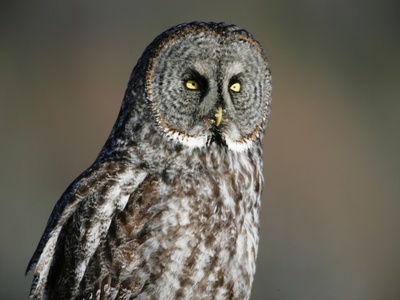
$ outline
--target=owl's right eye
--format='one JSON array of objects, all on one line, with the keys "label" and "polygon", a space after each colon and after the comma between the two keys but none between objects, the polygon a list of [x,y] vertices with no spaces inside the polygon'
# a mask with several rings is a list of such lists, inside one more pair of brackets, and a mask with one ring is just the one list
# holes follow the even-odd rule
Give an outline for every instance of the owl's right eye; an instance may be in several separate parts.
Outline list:
[{"label": "owl's right eye", "polygon": [[192,80],[187,80],[186,83],[186,87],[190,90],[197,90],[199,89],[199,85],[196,81]]}]

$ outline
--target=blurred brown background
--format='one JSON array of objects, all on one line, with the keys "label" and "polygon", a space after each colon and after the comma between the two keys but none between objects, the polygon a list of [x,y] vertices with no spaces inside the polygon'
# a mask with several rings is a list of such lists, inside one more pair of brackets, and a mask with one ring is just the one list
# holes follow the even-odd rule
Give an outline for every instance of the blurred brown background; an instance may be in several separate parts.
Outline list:
[{"label": "blurred brown background", "polygon": [[242,26],[254,34],[265,48],[271,64],[274,88],[272,113],[265,142],[265,173],[266,183],[263,202],[261,238],[257,270],[252,299],[286,300],[343,299],[400,300],[400,133],[400,18],[399,1],[338,0],[262,1],[86,1],[4,1],[0,2],[0,154],[1,177],[0,184],[0,299],[23,299],[27,297],[32,276],[24,277],[25,267],[38,242],[53,206],[68,184],[95,159],[107,137],[116,118],[131,70],[144,49],[160,32],[176,24],[193,20],[224,21]]}]

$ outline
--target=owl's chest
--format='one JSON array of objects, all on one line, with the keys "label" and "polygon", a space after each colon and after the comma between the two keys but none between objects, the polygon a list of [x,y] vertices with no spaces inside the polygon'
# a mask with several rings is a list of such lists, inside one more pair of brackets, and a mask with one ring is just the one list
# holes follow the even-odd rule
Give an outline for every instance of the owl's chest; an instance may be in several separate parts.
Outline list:
[{"label": "owl's chest", "polygon": [[[232,293],[237,298],[243,299],[247,297],[240,291],[248,291],[255,271],[255,264],[258,242],[260,191],[262,177],[256,169],[248,169],[244,171],[240,168],[222,171],[222,168],[204,168],[200,165],[193,165],[189,168],[167,169],[160,176],[157,181],[159,201],[151,208],[151,217],[146,225],[148,236],[140,248],[154,276],[160,277],[152,288],[160,290],[168,286],[172,294],[180,292],[185,293],[192,293],[196,291],[202,295],[211,291],[221,293],[221,297]],[[156,256],[151,255],[156,252]]]},{"label": "owl's chest", "polygon": [[160,215],[160,221],[166,226],[164,230],[168,231],[168,228],[186,228],[200,232],[205,231],[227,238],[239,234],[249,217],[253,219],[251,223],[257,225],[259,220],[253,217],[258,213],[262,182],[262,177],[258,167],[251,164],[248,157],[237,159],[232,159],[209,156],[202,159],[187,160],[185,165],[175,164],[161,172],[158,182],[159,200],[157,204]]}]

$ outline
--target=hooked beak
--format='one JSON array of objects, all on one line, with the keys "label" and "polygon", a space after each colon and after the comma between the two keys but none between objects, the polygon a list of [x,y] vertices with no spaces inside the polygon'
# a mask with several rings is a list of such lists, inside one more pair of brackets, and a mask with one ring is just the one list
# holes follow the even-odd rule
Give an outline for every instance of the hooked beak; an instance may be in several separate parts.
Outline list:
[{"label": "hooked beak", "polygon": [[215,115],[215,124],[217,127],[221,124],[223,117],[223,111],[222,106],[218,106],[217,111]]}]

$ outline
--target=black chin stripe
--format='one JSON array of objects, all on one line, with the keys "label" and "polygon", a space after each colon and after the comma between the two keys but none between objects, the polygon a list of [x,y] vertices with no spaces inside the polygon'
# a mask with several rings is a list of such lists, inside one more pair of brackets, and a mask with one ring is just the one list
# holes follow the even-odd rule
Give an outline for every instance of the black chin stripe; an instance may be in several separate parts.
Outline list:
[{"label": "black chin stripe", "polygon": [[227,147],[226,141],[225,140],[223,136],[220,131],[221,130],[215,129],[212,134],[213,135],[208,136],[207,145],[207,146],[211,146],[214,143],[219,146],[222,147]]}]

